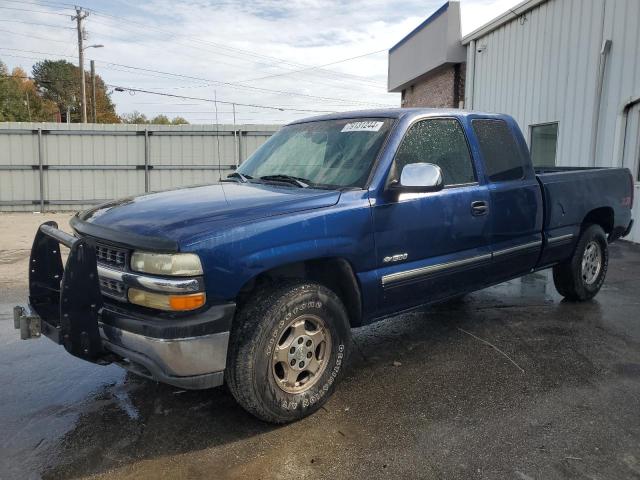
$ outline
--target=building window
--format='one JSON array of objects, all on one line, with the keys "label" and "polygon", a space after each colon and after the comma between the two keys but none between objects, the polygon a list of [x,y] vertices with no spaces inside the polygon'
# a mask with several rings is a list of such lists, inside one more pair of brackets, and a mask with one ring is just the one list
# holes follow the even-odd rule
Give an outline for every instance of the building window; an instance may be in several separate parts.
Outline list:
[{"label": "building window", "polygon": [[531,156],[534,167],[552,167],[556,165],[556,156],[558,132],[558,122],[550,123],[530,126],[530,134],[531,138],[530,144]]},{"label": "building window", "polygon": [[525,161],[522,150],[517,143],[513,133],[505,121],[490,119],[472,120],[472,126],[478,141],[484,162],[486,172],[492,182],[519,180],[524,177],[524,171]]}]

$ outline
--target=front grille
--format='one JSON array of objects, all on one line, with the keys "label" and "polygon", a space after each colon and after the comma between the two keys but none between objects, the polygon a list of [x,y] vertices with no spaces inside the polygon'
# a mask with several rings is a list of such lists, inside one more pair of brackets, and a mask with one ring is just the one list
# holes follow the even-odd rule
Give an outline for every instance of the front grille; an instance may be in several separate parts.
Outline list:
[{"label": "front grille", "polygon": [[103,244],[96,244],[96,255],[98,263],[107,266],[121,270],[125,270],[127,265],[128,250]]},{"label": "front grille", "polygon": [[[125,248],[112,246],[98,241],[95,245],[95,251],[97,264],[106,267],[117,270],[124,271],[128,271],[129,250]],[[127,288],[123,282],[99,276],[99,284],[102,295],[125,302],[127,302]],[[79,238],[85,237],[75,232],[75,236]]]},{"label": "front grille", "polygon": [[115,280],[100,278],[99,280],[101,292],[104,295],[114,298],[122,300],[126,300],[126,287],[122,282]]}]

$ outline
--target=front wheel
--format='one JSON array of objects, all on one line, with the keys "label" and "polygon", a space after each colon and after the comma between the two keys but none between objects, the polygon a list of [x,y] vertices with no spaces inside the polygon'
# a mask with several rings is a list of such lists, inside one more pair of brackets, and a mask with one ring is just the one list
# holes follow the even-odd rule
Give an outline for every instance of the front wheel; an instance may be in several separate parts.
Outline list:
[{"label": "front wheel", "polygon": [[567,299],[575,301],[585,301],[594,297],[599,291],[605,279],[608,266],[608,244],[604,230],[598,225],[591,225],[582,231],[573,255],[569,260],[557,265],[553,269],[554,283],[558,292]]},{"label": "front wheel", "polygon": [[259,290],[239,311],[231,333],[226,373],[226,378],[230,391],[241,406],[260,419],[274,423],[285,423],[299,419],[310,414],[319,408],[331,394],[344,369],[344,365],[350,349],[350,327],[345,308],[335,293],[320,284],[304,281],[288,281],[272,287]]}]

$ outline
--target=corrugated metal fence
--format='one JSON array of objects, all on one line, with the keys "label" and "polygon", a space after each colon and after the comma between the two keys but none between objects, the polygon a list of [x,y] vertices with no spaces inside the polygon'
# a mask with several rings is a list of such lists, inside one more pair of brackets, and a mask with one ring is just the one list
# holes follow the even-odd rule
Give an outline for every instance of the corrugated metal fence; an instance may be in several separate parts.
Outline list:
[{"label": "corrugated metal fence", "polygon": [[109,199],[181,186],[215,182],[232,171],[274,133],[280,127],[276,125],[198,125],[169,126],[35,123],[2,123],[0,127],[0,211],[78,210]]}]

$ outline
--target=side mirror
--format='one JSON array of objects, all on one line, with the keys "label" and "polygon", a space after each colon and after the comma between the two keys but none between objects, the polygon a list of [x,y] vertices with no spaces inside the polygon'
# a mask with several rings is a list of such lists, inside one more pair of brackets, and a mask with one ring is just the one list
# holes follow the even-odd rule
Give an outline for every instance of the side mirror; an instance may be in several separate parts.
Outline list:
[{"label": "side mirror", "polygon": [[418,193],[427,192],[435,192],[443,189],[444,185],[442,172],[439,166],[429,163],[413,163],[405,166],[401,173],[400,182],[395,182],[390,186],[394,191]]}]

